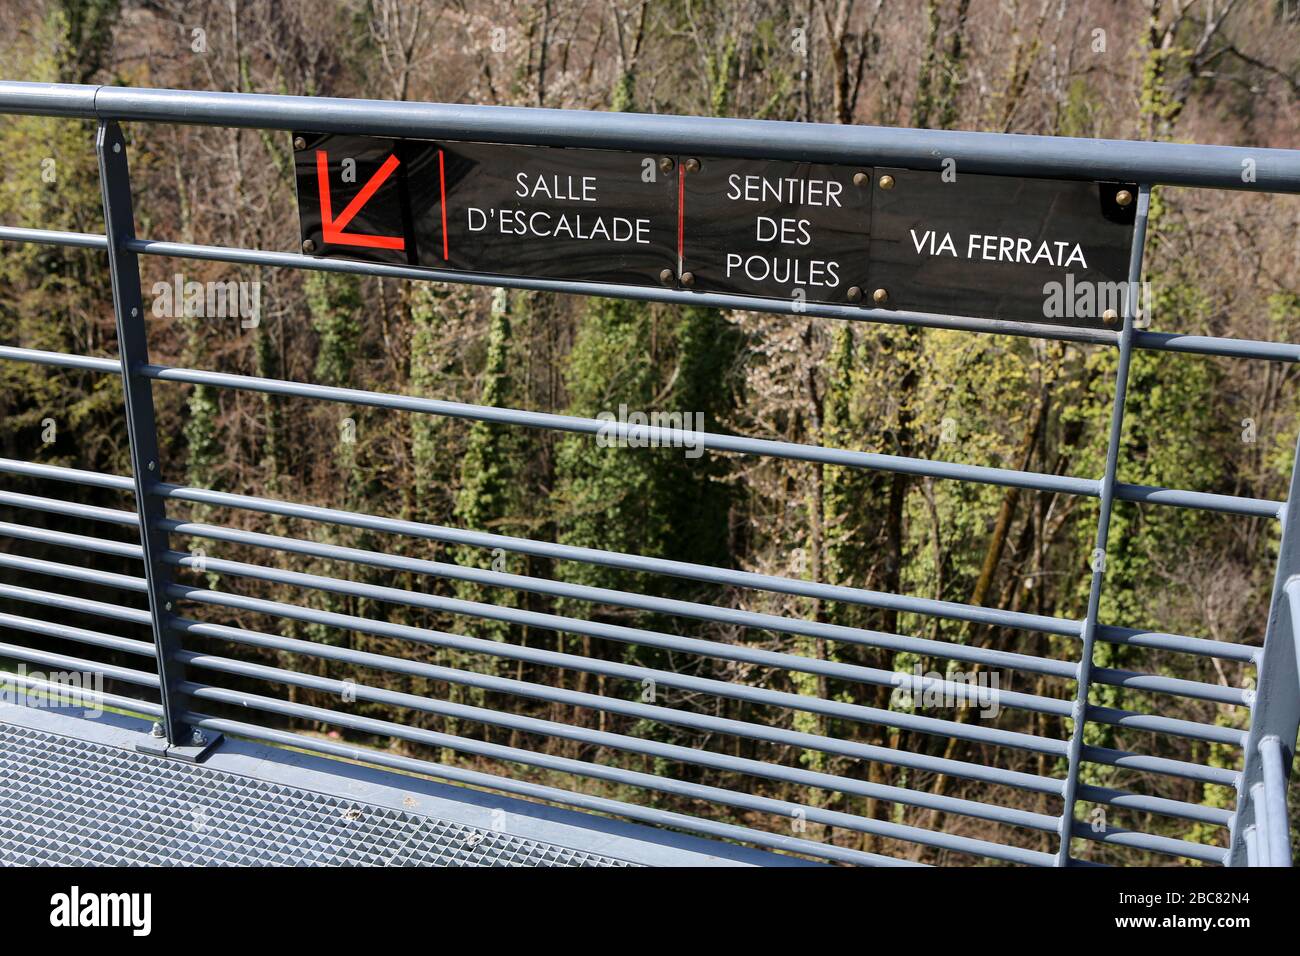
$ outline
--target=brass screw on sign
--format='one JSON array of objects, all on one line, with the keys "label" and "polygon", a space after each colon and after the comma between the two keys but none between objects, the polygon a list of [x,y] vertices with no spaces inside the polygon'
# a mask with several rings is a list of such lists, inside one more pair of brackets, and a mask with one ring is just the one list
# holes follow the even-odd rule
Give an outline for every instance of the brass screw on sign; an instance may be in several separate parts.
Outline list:
[{"label": "brass screw on sign", "polygon": [[659,161],[659,169],[664,173],[668,173],[672,171],[675,165],[674,160],[670,157],[662,157]]},{"label": "brass screw on sign", "polygon": [[315,249],[315,245],[314,241],[310,239],[305,239],[302,244],[302,248],[305,253],[312,253]]},{"label": "brass screw on sign", "polygon": [[878,181],[880,188],[886,190],[892,189],[895,183],[894,178],[889,175],[882,175]]},{"label": "brass screw on sign", "polygon": [[870,182],[870,174],[860,171],[855,173],[852,180],[855,186],[862,187],[868,185]]},{"label": "brass screw on sign", "polygon": [[687,271],[682,273],[681,278],[681,283],[686,286],[692,286],[695,278],[692,272]]},{"label": "brass screw on sign", "polygon": [[1113,309],[1106,309],[1103,313],[1102,318],[1105,323],[1109,325],[1115,325],[1119,318],[1117,311]]},{"label": "brass screw on sign", "polygon": [[1133,197],[1131,193],[1127,190],[1121,190],[1117,192],[1115,199],[1118,205],[1122,207],[1129,205],[1132,201]]},{"label": "brass screw on sign", "polygon": [[852,286],[847,291],[847,298],[851,301],[856,302],[862,299],[862,291],[860,287],[856,286]]},{"label": "brass screw on sign", "polygon": [[294,148],[297,150],[302,150],[306,148],[306,143],[304,137],[296,137],[294,140]]},{"label": "brass screw on sign", "polygon": [[873,293],[872,297],[874,302],[879,305],[883,305],[889,301],[889,293],[883,288],[877,288]]},{"label": "brass screw on sign", "polygon": [[701,164],[699,160],[695,158],[688,158],[684,163],[685,170],[689,173],[697,172],[701,169]]},{"label": "brass screw on sign", "polygon": [[661,270],[659,277],[661,282],[666,284],[672,282],[674,275],[673,270],[666,268]]}]

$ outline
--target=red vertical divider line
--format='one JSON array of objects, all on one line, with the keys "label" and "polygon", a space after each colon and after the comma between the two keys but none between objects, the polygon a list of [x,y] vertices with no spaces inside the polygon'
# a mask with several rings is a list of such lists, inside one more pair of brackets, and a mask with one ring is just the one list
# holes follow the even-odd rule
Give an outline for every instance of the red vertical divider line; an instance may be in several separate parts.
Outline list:
[{"label": "red vertical divider line", "polygon": [[331,195],[328,174],[328,159],[326,151],[317,149],[316,154],[318,189],[318,199],[321,213],[322,229],[322,240],[324,237],[324,226],[327,219],[333,220]]},{"label": "red vertical divider line", "polygon": [[685,170],[684,165],[679,162],[678,167],[679,174],[678,193],[677,237],[678,265],[679,278],[683,270],[684,258],[684,190]]},{"label": "red vertical divider line", "polygon": [[440,148],[438,153],[439,161],[440,191],[441,199],[440,203],[444,261],[449,261],[449,240],[447,226],[447,208],[445,174],[444,151]]}]

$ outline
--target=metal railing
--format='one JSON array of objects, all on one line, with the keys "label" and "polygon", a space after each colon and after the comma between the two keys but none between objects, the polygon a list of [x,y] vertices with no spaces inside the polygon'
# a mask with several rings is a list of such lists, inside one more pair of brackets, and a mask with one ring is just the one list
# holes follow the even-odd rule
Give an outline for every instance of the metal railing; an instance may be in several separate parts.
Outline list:
[{"label": "metal railing", "polygon": [[[1281,362],[1300,362],[1300,345],[1148,331],[1134,325],[1151,188],[1189,186],[1300,193],[1300,152],[715,119],[0,82],[0,112],[95,120],[106,235],[3,226],[0,239],[102,250],[111,269],[120,361],[3,345],[0,359],[122,377],[132,477],[0,459],[0,473],[135,496],[133,511],[86,505],[62,497],[0,491],[0,506],[135,529],[138,545],[15,523],[0,523],[0,537],[139,561],[140,573],[131,576],[4,552],[0,567],[142,595],[149,610],[2,583],[2,598],[151,629],[150,642],[3,613],[0,628],[135,656],[139,669],[71,657],[16,643],[0,643],[0,656],[104,676],[143,690],[150,699],[100,693],[103,703],[156,717],[170,749],[201,747],[215,733],[235,734],[666,827],[831,861],[880,865],[907,864],[899,857],[807,838],[793,820],[993,861],[1043,866],[1075,864],[1073,840],[1096,841],[1203,863],[1290,865],[1286,787],[1300,716],[1296,614],[1300,612],[1300,535],[1295,478],[1285,502],[1121,482],[1120,441],[1131,357],[1136,349]],[[714,155],[939,169],[940,157],[955,156],[971,172],[1140,183],[1122,329],[1109,331],[694,292],[432,270],[137,237],[122,120],[565,146],[707,152]],[[723,451],[1098,499],[1097,549],[1105,553],[1114,502],[1135,502],[1278,521],[1282,543],[1263,647],[1132,628],[1098,620],[1105,564],[1093,570],[1083,619],[1054,617],[456,528],[170,483],[160,471],[153,383],[182,383],[561,432],[684,441]],[[1085,342],[1117,349],[1118,363],[1104,474],[1095,478],[1030,472],[542,413],[156,364],[149,360],[138,264],[142,254],[414,280],[464,283]],[[1058,718],[1070,733],[1060,738],[699,676],[691,666],[652,667],[334,612],[185,583],[178,569],[299,589],[668,651],[679,661],[713,660],[919,693],[934,690],[968,700],[978,693],[961,683],[776,650],[211,557],[199,559],[174,547],[180,536],[447,581],[457,581],[758,631],[924,655],[1065,681],[1069,697],[1000,690],[1000,706]],[[464,546],[1061,637],[1075,642],[1067,660],[433,561],[171,517],[168,503],[188,503]],[[273,686],[340,693],[340,680],[196,650],[214,641],[331,661],[754,742],[852,759],[855,775],[696,747],[360,684],[349,688],[358,700],[516,732],[634,755],[691,773],[645,772],[217,686],[203,675],[228,675]],[[722,718],[705,707],[672,706],[555,686],[203,621],[203,608],[236,611],[507,661],[662,687],[782,715],[780,720]],[[647,795],[644,804],[266,727],[273,718],[308,720]],[[806,803],[762,796],[743,785],[748,778],[894,804],[1051,837],[1055,852]],[[1093,666],[1096,642],[1244,665],[1258,675],[1238,686]],[[798,713],[985,745],[988,762],[962,760],[791,728],[785,718]],[[1095,685],[1209,701],[1250,712],[1250,731],[1091,704]],[[1236,810],[1086,783],[1080,776],[1087,763],[1233,788]],[[1145,731],[1153,742],[1175,738],[1228,747],[1238,756],[1230,767],[1089,745],[1083,735],[1088,722]],[[1228,834],[1227,847],[1090,823],[1076,817],[1080,802],[1193,822]],[[875,782],[862,770],[873,762],[989,785],[1011,795],[1000,803]],[[1040,756],[1063,773],[1033,773],[999,766],[997,755],[1012,751]],[[652,805],[658,793],[730,813],[693,815]],[[236,720],[207,713],[222,704],[265,717]],[[1023,809],[1032,799],[1060,807],[1054,814]],[[40,689],[41,679],[8,674],[6,679]],[[1253,182],[1242,182],[1244,158],[1257,170]]]}]

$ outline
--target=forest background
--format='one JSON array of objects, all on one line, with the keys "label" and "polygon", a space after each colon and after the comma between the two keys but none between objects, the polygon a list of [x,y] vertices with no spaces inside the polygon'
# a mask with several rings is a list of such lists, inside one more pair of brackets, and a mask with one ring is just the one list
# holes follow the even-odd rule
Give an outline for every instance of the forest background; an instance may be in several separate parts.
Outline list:
[{"label": "forest background", "polygon": [[[1300,5],[1292,0],[337,0],[6,0],[0,4],[0,76],[10,79],[659,113],[1285,147],[1300,144]],[[1115,350],[1031,339],[388,280],[144,257],[144,290],[175,280],[259,282],[260,319],[149,316],[150,355],[161,363],[589,417],[627,407],[703,414],[708,431],[1093,478],[1102,474],[1115,371]],[[666,449],[609,449],[577,436],[157,382],[163,477],[171,481],[437,524],[1077,619],[1085,614],[1097,508],[1095,500],[798,462]],[[1281,500],[1292,465],[1300,400],[1293,366],[1138,351],[1134,357],[1119,475],[1123,481]],[[1162,188],[1156,193],[1146,255],[1155,330],[1300,342],[1300,205],[1291,197]],[[1243,643],[1261,642],[1276,555],[1276,522],[1120,503],[1113,519],[1100,621]],[[194,243],[289,250],[300,240],[288,133],[129,125],[138,233]],[[356,671],[319,659],[196,640],[195,647],[422,695],[894,785],[1059,814],[1059,799],[899,767],[627,718],[599,710],[502,696],[407,675]],[[882,688],[278,585],[208,575],[213,586],[305,606],[893,709],[925,709]],[[4,362],[0,367],[0,455],[117,474],[131,472],[117,379]],[[117,355],[108,273],[99,252],[6,243],[0,263],[0,343],[92,355]],[[510,554],[508,572],[1075,660],[1076,640]],[[209,554],[906,672],[950,666],[908,654],[207,543]],[[363,701],[346,708],[451,733],[1049,851],[1054,836],[780,781],[752,778]],[[0,223],[102,233],[92,127],[78,121],[0,118]],[[660,704],[1041,774],[1063,773],[1054,757],[660,688]],[[638,699],[634,683],[215,608],[189,609],[205,619],[587,692]],[[248,513],[172,505],[172,515],[489,568],[492,552]],[[785,832],[791,822],[405,743],[355,738],[398,751]],[[1249,687],[1250,667],[1099,642],[1095,664]],[[1095,686],[1092,702],[1230,727],[1246,727],[1241,706]],[[1235,767],[1234,747],[1089,724],[1089,743]],[[1231,806],[1232,793],[1212,784],[1088,764],[1085,780],[1214,807]],[[806,837],[930,862],[971,863],[971,857],[809,823]],[[1112,824],[1222,845],[1222,827],[1110,808]],[[1054,715],[1003,709],[996,726],[1064,740],[1070,725]],[[12,552],[128,572],[130,563],[0,537]],[[1001,687],[1068,699],[1074,685],[1048,676],[1000,671]],[[6,475],[4,487],[130,508],[113,493],[50,488]],[[109,600],[135,600],[7,569],[3,580]],[[1076,854],[1105,862],[1170,862],[1080,840]],[[290,687],[293,700],[339,706],[328,694]],[[51,527],[103,535],[104,528],[50,517]],[[104,630],[106,622],[72,614],[67,621]],[[6,521],[44,520],[4,508]]]}]

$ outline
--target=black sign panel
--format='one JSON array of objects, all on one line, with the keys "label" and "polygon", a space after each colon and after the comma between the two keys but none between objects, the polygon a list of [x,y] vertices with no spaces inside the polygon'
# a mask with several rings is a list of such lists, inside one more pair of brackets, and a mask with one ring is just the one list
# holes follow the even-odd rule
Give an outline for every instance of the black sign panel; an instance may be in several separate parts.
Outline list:
[{"label": "black sign panel", "polygon": [[408,206],[405,188],[408,166],[405,145],[400,141],[368,137],[307,134],[296,134],[295,159],[299,209],[305,251],[317,254],[400,264],[413,263],[406,213]]},{"label": "black sign panel", "polygon": [[[677,196],[675,172],[662,170],[659,157],[612,151],[489,144],[373,140],[343,136],[313,137],[300,134],[297,161],[303,237],[312,243],[310,251],[442,269],[641,285],[663,283],[666,269],[670,285],[676,278]],[[350,204],[364,200],[353,216]]]},{"label": "black sign panel", "polygon": [[[676,239],[676,189],[671,176],[659,169],[659,157],[615,151],[484,144],[450,144],[439,147],[441,180],[436,186],[432,176],[422,176],[412,192],[416,234],[420,239],[419,264],[493,273],[633,284],[660,284],[662,270],[674,270]],[[426,239],[446,235],[443,247]]]},{"label": "black sign panel", "polygon": [[950,183],[939,173],[877,168],[873,204],[868,283],[875,305],[905,310],[1095,328],[1115,328],[1122,306],[1129,265],[1137,196],[1136,185],[1030,179],[957,173]]},{"label": "black sign panel", "polygon": [[859,300],[867,277],[868,244],[871,222],[871,173],[854,166],[707,158],[684,161],[682,269],[689,274],[690,286],[696,290],[847,304]]},{"label": "black sign panel", "polygon": [[1115,328],[1122,315],[1138,189],[1132,184],[1065,181],[806,163],[651,155],[609,150],[421,141],[299,133],[294,142],[304,252],[444,270],[649,286],[1092,328]]}]

